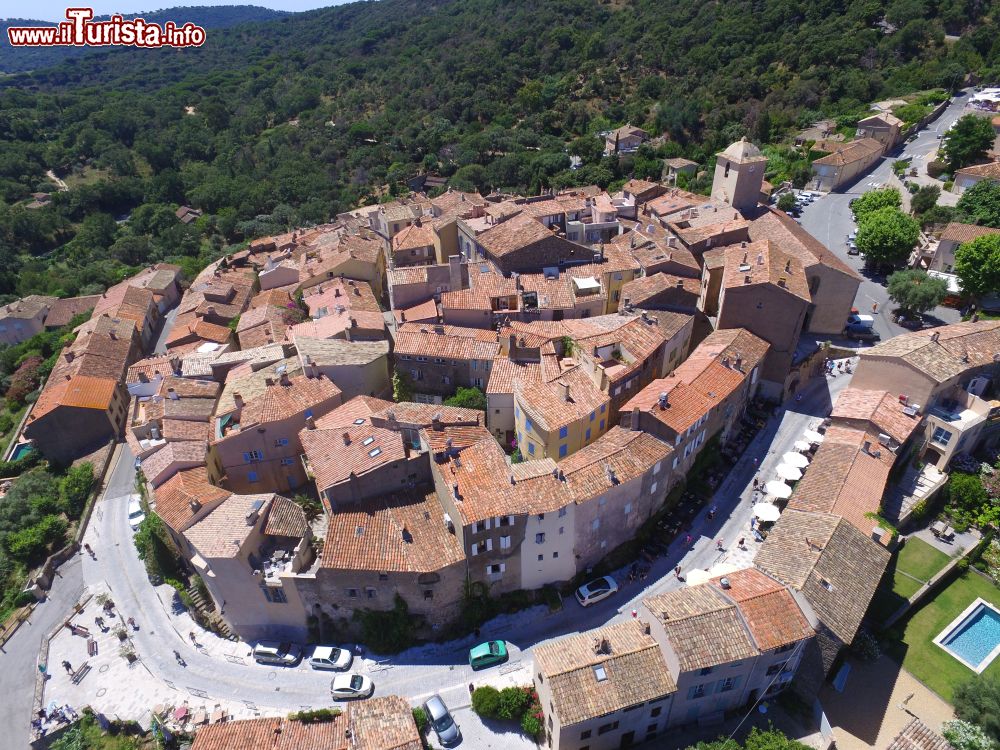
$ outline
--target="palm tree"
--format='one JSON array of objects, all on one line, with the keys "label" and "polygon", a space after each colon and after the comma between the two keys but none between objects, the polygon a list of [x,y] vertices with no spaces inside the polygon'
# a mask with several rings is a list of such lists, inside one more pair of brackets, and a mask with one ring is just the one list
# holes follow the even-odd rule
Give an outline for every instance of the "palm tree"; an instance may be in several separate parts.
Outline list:
[{"label": "palm tree", "polygon": [[306,521],[310,524],[321,516],[323,509],[322,505],[319,500],[310,496],[302,494],[294,495],[293,501],[303,510]]}]

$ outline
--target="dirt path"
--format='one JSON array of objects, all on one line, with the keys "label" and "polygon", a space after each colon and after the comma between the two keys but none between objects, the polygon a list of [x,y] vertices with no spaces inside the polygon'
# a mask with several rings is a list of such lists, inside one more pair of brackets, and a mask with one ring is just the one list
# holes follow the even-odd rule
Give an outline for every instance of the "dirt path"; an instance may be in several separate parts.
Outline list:
[{"label": "dirt path", "polygon": [[49,170],[46,172],[46,176],[55,183],[58,187],[60,191],[68,191],[69,189],[68,185],[61,179],[55,175],[54,171]]}]

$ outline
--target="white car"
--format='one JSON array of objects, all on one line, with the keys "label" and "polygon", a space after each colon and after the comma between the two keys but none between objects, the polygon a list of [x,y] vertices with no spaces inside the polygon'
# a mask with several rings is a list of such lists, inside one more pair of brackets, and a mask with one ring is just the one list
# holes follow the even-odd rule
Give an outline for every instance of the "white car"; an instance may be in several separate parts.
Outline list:
[{"label": "white car", "polygon": [[346,670],[351,666],[353,658],[351,652],[347,649],[330,646],[317,646],[309,659],[309,664],[313,669],[322,670]]},{"label": "white car", "polygon": [[297,664],[302,655],[300,646],[285,642],[262,641],[255,645],[252,651],[252,656],[257,663],[281,666],[293,666]]},{"label": "white car", "polygon": [[139,527],[145,518],[145,514],[138,499],[132,499],[128,505],[128,519],[130,527],[133,532],[138,530]]},{"label": "white car", "polygon": [[334,700],[343,700],[371,697],[374,691],[374,684],[369,677],[355,673],[349,673],[334,677],[331,683],[331,695]]},{"label": "white car", "polygon": [[586,607],[601,601],[617,592],[618,586],[614,579],[608,575],[588,583],[580,587],[576,592],[576,598],[582,606]]}]

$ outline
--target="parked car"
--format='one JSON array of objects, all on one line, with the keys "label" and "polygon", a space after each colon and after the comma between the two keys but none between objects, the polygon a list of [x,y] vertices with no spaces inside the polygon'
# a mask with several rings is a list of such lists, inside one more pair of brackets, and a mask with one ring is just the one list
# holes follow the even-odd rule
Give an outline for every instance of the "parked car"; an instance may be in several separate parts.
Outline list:
[{"label": "parked car", "polygon": [[128,505],[128,522],[133,532],[137,531],[140,525],[145,520],[145,514],[138,499],[131,499]]},{"label": "parked car", "polygon": [[439,695],[435,694],[424,703],[423,708],[429,723],[437,735],[440,742],[445,746],[457,743],[461,740],[461,733],[447,707]]},{"label": "parked car", "polygon": [[316,646],[309,660],[309,664],[313,669],[322,670],[346,670],[351,666],[353,659],[350,650],[331,646]]},{"label": "parked car", "polygon": [[331,683],[331,694],[334,700],[343,700],[365,698],[370,697],[374,691],[374,683],[369,677],[355,673],[349,673],[335,676]]},{"label": "parked car", "polygon": [[473,670],[485,668],[504,662],[508,659],[508,653],[506,645],[504,641],[497,641],[495,640],[482,643],[470,649],[469,656],[469,663]]},{"label": "parked car", "polygon": [[582,606],[586,607],[601,601],[610,596],[618,591],[618,586],[614,579],[609,576],[605,576],[585,584],[576,590],[576,598]]},{"label": "parked car", "polygon": [[853,239],[847,241],[847,251],[849,255],[858,255],[861,253],[857,247],[856,243]]},{"label": "parked car", "polygon": [[262,641],[254,646],[252,654],[255,661],[261,664],[268,664],[282,666],[292,666],[298,663],[302,655],[300,647],[290,643],[283,643],[267,641]]}]

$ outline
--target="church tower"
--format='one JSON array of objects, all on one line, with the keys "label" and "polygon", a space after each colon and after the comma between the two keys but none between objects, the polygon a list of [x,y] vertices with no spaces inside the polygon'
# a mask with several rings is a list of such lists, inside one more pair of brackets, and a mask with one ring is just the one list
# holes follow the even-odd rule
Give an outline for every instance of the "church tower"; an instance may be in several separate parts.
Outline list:
[{"label": "church tower", "polygon": [[758,205],[767,160],[756,146],[743,138],[718,154],[711,194],[713,198],[724,201],[740,211],[751,210]]}]

